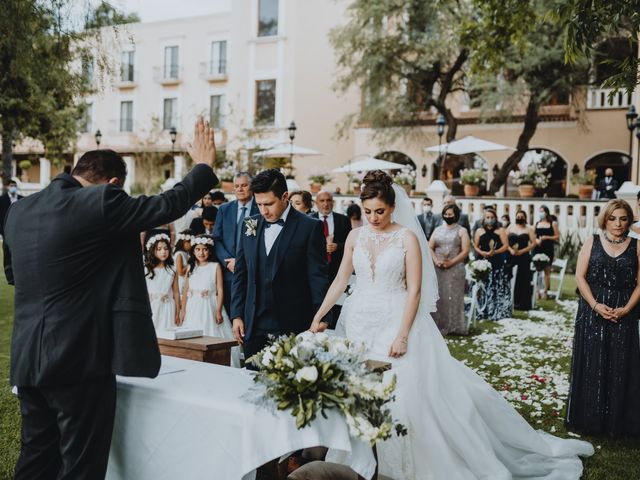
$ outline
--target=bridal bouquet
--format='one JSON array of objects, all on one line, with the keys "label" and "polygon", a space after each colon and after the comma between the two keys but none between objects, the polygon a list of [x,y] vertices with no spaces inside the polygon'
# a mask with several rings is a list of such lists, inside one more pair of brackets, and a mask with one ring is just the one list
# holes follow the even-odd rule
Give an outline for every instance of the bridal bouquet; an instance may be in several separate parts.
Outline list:
[{"label": "bridal bouquet", "polygon": [[323,333],[304,332],[298,335],[281,336],[247,361],[260,368],[253,380],[265,387],[262,398],[280,410],[289,410],[296,419],[296,426],[300,429],[310,424],[319,413],[326,418],[326,410],[337,409],[344,415],[351,435],[372,444],[390,437],[394,429],[398,435],[406,435],[406,429],[392,418],[388,403],[394,400],[393,394],[396,384],[396,375],[385,378],[380,374],[371,372],[365,365],[364,350],[343,338]]},{"label": "bridal bouquet", "polygon": [[550,265],[550,260],[549,256],[543,253],[538,253],[532,257],[532,262],[535,267],[536,271],[541,271],[545,269],[546,267]]},{"label": "bridal bouquet", "polygon": [[471,262],[469,266],[473,280],[479,283],[483,283],[489,275],[492,269],[492,265],[488,260],[484,259],[479,259]]}]

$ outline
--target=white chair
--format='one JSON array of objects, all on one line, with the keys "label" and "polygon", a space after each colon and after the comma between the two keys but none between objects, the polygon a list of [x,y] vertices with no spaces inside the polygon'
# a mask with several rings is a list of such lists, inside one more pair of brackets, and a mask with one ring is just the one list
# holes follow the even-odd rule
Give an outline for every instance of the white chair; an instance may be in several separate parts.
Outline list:
[{"label": "white chair", "polygon": [[512,268],[512,274],[510,283],[511,303],[511,311],[513,314],[514,306],[515,286],[518,269],[518,265],[514,265]]},{"label": "white chair", "polygon": [[[564,277],[566,272],[568,261],[567,259],[554,259],[554,260],[551,266],[551,271],[550,278],[557,280],[558,283],[556,291],[548,290],[547,293],[548,296],[553,296],[556,301],[560,299]],[[554,267],[560,270],[554,273]]]},{"label": "white chair", "polygon": [[[534,269],[531,282],[532,288],[531,309],[535,308],[536,303],[539,289],[540,288],[539,283],[541,278],[543,280],[544,276],[543,272],[539,272]],[[533,263],[531,266],[533,267]]]}]

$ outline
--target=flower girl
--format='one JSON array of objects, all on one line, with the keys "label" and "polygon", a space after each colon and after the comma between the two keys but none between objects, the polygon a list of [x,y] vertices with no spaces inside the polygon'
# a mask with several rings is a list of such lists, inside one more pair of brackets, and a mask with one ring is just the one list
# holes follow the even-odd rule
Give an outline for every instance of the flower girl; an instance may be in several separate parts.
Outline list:
[{"label": "flower girl", "polygon": [[178,283],[180,295],[182,295],[188,266],[189,252],[191,248],[191,242],[193,238],[193,234],[192,230],[188,229],[181,232],[177,235],[177,240],[175,245],[173,258],[176,272],[178,279]]},{"label": "flower girl", "polygon": [[149,239],[146,244],[145,266],[146,280],[151,305],[153,322],[156,330],[169,329],[180,324],[179,313],[180,298],[177,277],[173,268],[173,260],[170,254],[170,237],[165,234],[156,234]]},{"label": "flower girl", "polygon": [[[233,339],[231,324],[223,305],[223,274],[219,265],[215,260],[213,248],[214,241],[211,237],[203,235],[192,238],[188,270],[182,297],[182,310],[181,314],[183,325],[188,328],[202,329],[205,335],[209,336]],[[240,367],[239,346],[231,349],[231,364],[235,367]]]}]

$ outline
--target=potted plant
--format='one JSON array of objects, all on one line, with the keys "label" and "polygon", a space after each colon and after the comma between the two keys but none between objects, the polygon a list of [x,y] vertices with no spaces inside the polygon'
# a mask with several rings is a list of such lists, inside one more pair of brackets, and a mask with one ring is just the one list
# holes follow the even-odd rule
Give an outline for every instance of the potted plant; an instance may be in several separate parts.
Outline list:
[{"label": "potted plant", "polygon": [[518,190],[521,197],[525,198],[529,198],[534,196],[536,189],[545,189],[548,185],[549,179],[549,175],[545,167],[536,162],[532,162],[519,168],[520,170],[513,171],[509,174],[513,179],[514,183],[518,186]]},{"label": "potted plant", "polygon": [[28,171],[32,166],[32,165],[31,161],[27,160],[23,160],[18,163],[18,165],[22,172],[21,175],[21,180],[24,182],[29,182],[29,176]]},{"label": "potted plant", "polygon": [[235,174],[236,172],[234,168],[230,165],[220,168],[216,173],[220,180],[222,190],[226,192],[233,191],[234,187],[233,183]]},{"label": "potted plant", "polygon": [[332,178],[330,174],[324,171],[318,171],[310,173],[308,180],[310,183],[310,189],[312,193],[318,193],[325,184],[331,181]]},{"label": "potted plant", "polygon": [[407,195],[410,195],[412,190],[415,188],[416,174],[414,169],[407,168],[403,168],[399,173],[394,176],[394,182],[402,187],[407,193]]},{"label": "potted plant", "polygon": [[572,184],[579,186],[579,199],[591,199],[596,179],[596,171],[589,169],[582,173],[578,172],[572,175],[571,180]]},{"label": "potted plant", "polygon": [[464,186],[464,192],[465,196],[478,196],[481,187],[486,184],[486,174],[484,170],[477,168],[470,168],[468,169],[463,169],[460,173],[460,181]]}]

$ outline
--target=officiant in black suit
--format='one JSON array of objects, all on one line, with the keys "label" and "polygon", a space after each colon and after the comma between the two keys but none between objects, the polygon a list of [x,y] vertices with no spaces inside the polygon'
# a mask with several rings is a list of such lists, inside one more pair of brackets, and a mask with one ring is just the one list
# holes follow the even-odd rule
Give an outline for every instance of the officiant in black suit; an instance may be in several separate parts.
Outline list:
[{"label": "officiant in black suit", "polygon": [[613,176],[613,171],[610,167],[605,170],[605,176],[597,182],[596,190],[598,191],[598,198],[603,199],[612,199],[616,198],[616,192],[619,188],[619,184],[617,180]]},{"label": "officiant in black suit", "polygon": [[0,196],[0,233],[2,235],[5,218],[10,206],[24,197],[18,193],[17,181],[11,179],[8,183],[6,192]]},{"label": "officiant in black suit", "polygon": [[178,219],[218,181],[211,167],[215,158],[213,133],[206,123],[198,121],[194,145],[189,151],[196,165],[186,177],[172,189],[158,196],[131,198],[121,187],[126,179],[126,165],[121,156],[111,150],[97,150],[84,153],[71,173],[60,174],[43,190],[15,203],[10,209],[5,222],[5,272],[9,283],[15,285],[15,316],[12,341],[10,383],[17,386],[22,420],[22,447],[15,471],[15,479],[100,479],[105,477],[114,420],[116,395],[115,375],[155,377],[160,369],[160,358],[140,254],[140,232]]},{"label": "officiant in black suit", "polygon": [[235,270],[232,283],[232,299],[231,314],[234,336],[239,343],[244,344],[245,359],[261,350],[267,344],[269,334],[277,335],[302,332],[308,328],[328,289],[328,273],[326,255],[326,245],[322,223],[293,209],[289,203],[285,176],[276,169],[269,169],[258,174],[251,182],[251,189],[261,214],[245,220],[236,255]]},{"label": "officiant in black suit", "polygon": [[[314,212],[310,216],[320,220],[323,225],[323,231],[326,241],[326,251],[327,261],[329,265],[329,285],[333,282],[338,272],[344,252],[344,248],[347,236],[351,230],[351,221],[347,216],[334,212],[334,204],[333,195],[327,191],[321,191],[316,196],[316,205],[318,212]],[[328,316],[329,328],[334,328],[341,312],[341,306],[335,305]]]}]

